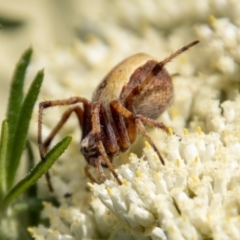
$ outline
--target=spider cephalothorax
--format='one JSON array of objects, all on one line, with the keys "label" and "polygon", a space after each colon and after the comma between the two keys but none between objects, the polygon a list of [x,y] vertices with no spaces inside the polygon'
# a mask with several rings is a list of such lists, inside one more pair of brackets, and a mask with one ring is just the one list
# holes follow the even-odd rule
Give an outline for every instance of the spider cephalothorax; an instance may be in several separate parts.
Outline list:
[{"label": "spider cephalothorax", "polygon": [[[180,49],[162,61],[158,62],[151,57],[142,53],[131,56],[120,63],[105,77],[95,90],[91,102],[84,98],[78,97],[74,97],[63,100],[47,101],[40,103],[39,107],[38,132],[38,140],[41,159],[43,160],[49,145],[56,134],[65,123],[72,112],[76,113],[82,132],[81,147],[81,151],[88,163],[85,169],[86,174],[93,182],[95,180],[88,171],[90,165],[97,168],[98,175],[102,181],[106,179],[102,167],[108,167],[120,185],[122,183],[111,163],[114,156],[116,156],[121,152],[126,151],[136,139],[138,131],[144,136],[156,151],[162,164],[164,164],[163,158],[145,129],[145,125],[154,126],[168,132],[168,129],[161,123],[155,120],[169,105],[173,98],[173,87],[171,77],[164,67],[167,63],[180,54],[199,42],[195,41]],[[74,105],[66,111],[59,122],[45,141],[42,143],[42,116],[44,108],[61,105]],[[48,175],[47,174],[49,189],[53,189]],[[75,105],[81,102],[82,106]]]}]

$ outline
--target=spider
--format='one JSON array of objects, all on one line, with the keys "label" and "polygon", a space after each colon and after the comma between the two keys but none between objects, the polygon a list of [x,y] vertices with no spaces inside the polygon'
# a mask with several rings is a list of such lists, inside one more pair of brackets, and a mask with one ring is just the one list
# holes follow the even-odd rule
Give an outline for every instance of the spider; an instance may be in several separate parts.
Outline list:
[{"label": "spider", "polygon": [[[159,128],[168,133],[168,128],[162,123],[154,120],[160,116],[171,103],[173,98],[173,86],[171,78],[164,66],[174,58],[200,41],[196,40],[178,50],[160,62],[145,54],[141,53],[131,56],[121,62],[111,70],[98,86],[93,94],[91,101],[81,97],[73,97],[62,100],[44,101],[39,104],[38,131],[38,143],[41,159],[44,160],[48,147],[55,136],[62,127],[73,112],[76,114],[82,133],[80,146],[80,150],[88,163],[85,168],[85,173],[93,183],[95,180],[89,172],[90,165],[96,167],[98,175],[102,182],[106,179],[103,168],[108,168],[114,176],[119,184],[123,183],[111,164],[114,157],[127,150],[136,139],[138,131],[142,134],[151,145],[156,152],[162,164],[164,164],[164,160],[145,128],[145,125],[147,125]],[[55,106],[61,106],[63,105],[74,105],[65,112],[64,112],[60,120],[43,143],[42,139],[42,118],[44,109]],[[53,191],[49,173],[46,176],[49,189]]]}]

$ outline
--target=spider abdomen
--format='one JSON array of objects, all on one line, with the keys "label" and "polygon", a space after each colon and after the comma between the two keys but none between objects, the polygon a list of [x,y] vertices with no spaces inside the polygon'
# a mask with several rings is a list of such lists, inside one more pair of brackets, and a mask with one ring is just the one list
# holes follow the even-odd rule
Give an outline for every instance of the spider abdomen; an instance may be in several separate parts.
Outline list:
[{"label": "spider abdomen", "polygon": [[[107,75],[102,81],[97,88],[92,97],[92,101],[101,101],[103,105],[106,110],[109,117],[111,118],[110,110],[109,105],[112,100],[120,99],[123,105],[132,90],[141,84],[152,71],[152,70],[158,63],[155,59],[146,54],[140,53],[129,57],[120,63],[111,71]],[[173,87],[171,79],[167,71],[164,68],[155,75],[157,76],[153,76],[149,83],[145,86],[143,90],[133,98],[132,103],[136,114],[140,114],[150,118],[156,119],[166,108],[171,102],[173,97]]]},{"label": "spider abdomen", "polygon": [[[155,119],[169,106],[172,101],[173,97],[173,86],[171,78],[165,68],[163,68],[154,76],[152,76],[150,80],[139,93],[134,96],[132,100],[132,104],[135,114],[140,114],[146,117]],[[120,98],[123,102],[128,99],[129,95],[133,89],[140,85],[151,73],[153,69],[158,63],[156,60],[151,60],[146,62],[143,66],[139,67],[132,75],[128,84],[123,88]]]}]

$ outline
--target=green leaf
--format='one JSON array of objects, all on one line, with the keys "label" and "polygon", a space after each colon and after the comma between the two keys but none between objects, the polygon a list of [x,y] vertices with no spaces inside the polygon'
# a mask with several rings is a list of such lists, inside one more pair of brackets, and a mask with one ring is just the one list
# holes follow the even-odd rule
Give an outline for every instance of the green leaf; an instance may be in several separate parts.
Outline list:
[{"label": "green leaf", "polygon": [[[16,67],[12,80],[10,91],[7,113],[7,119],[9,126],[9,136],[7,148],[7,168],[11,168],[11,162],[10,158],[13,151],[13,144],[15,137],[18,119],[19,119],[20,110],[22,105],[23,99],[23,90],[24,80],[26,72],[27,67],[29,64],[31,57],[32,53],[32,49],[27,49],[22,56],[19,61]],[[7,184],[7,188],[9,186],[8,182]]]},{"label": "green leaf", "polygon": [[[27,156],[27,158],[28,166],[27,166],[29,171],[33,168],[35,164],[33,150],[31,146],[29,139],[26,144]],[[33,198],[37,196],[37,184],[35,184],[31,186],[26,193],[27,197],[29,198]]]},{"label": "green leaf", "polygon": [[61,155],[65,150],[67,148],[71,141],[71,137],[66,137],[61,141],[52,149],[48,152],[44,160],[39,162],[28,174],[28,175],[18,182],[7,194],[3,200],[1,210],[5,210],[7,206],[21,194],[24,192],[39,179],[42,175],[48,171],[48,170],[53,164]]},{"label": "green leaf", "polygon": [[23,19],[19,19],[6,16],[0,15],[0,20],[1,24],[5,30],[15,29],[20,27],[24,26],[25,21]]},{"label": "green leaf", "polygon": [[23,92],[24,80],[26,72],[27,67],[29,64],[31,57],[32,53],[32,49],[30,48],[24,52],[17,65],[14,73],[11,85],[9,100],[7,114],[7,118],[9,125],[9,136],[11,140],[14,135],[15,131],[17,122],[19,115],[23,99]]},{"label": "green leaf", "polygon": [[34,105],[37,99],[43,79],[44,73],[43,75],[43,71],[39,71],[31,85],[29,90],[25,98],[20,111],[19,117],[15,134],[12,146],[12,151],[10,154],[10,158],[7,160],[9,161],[8,168],[8,182],[7,180],[8,185],[8,189],[12,187],[16,173],[24,147],[25,147],[28,130],[31,117]]},{"label": "green leaf", "polygon": [[[11,206],[12,213],[16,215],[17,214],[21,212],[25,211],[29,212],[30,211],[39,213],[43,208],[43,202],[48,202],[52,204],[54,206],[59,207],[60,205],[56,197],[48,197],[46,198],[31,198],[21,199],[13,203]],[[35,219],[31,219],[31,221],[33,220]]]},{"label": "green leaf", "polygon": [[0,145],[0,198],[1,200],[3,195],[4,196],[6,192],[6,183],[7,177],[6,170],[6,160],[8,137],[8,123],[5,119],[2,124],[1,134]]}]

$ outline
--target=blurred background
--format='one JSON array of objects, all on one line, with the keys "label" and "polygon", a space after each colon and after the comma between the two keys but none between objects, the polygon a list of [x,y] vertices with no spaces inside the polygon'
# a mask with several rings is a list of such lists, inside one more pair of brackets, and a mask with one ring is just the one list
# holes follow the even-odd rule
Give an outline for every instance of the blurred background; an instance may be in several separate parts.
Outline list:
[{"label": "blurred background", "polygon": [[[167,68],[172,73],[178,73],[182,78],[196,76],[200,72],[205,74],[212,72],[217,81],[223,78],[239,81],[240,64],[240,33],[239,29],[240,23],[240,5],[237,0],[209,0],[195,1],[187,0],[183,1],[173,0],[140,0],[136,1],[122,0],[33,0],[0,0],[0,122],[4,119],[7,105],[10,83],[14,68],[21,55],[30,45],[33,49],[34,53],[28,72],[26,90],[38,70],[44,68],[45,75],[43,85],[38,102],[53,99],[62,99],[77,95],[91,99],[92,92],[103,77],[114,65],[126,57],[138,52],[145,52],[161,60],[174,51],[194,40],[198,39],[202,42],[195,48],[171,62]],[[181,111],[183,121],[179,121],[179,127],[181,131],[189,117],[184,109],[189,107],[186,103],[191,101],[193,94],[186,94],[186,88],[182,86],[182,96],[188,96],[185,102],[177,101],[177,110]],[[59,109],[52,110],[51,114],[45,114],[43,133],[45,137],[56,121],[52,119],[58,114],[56,119],[60,119]],[[37,109],[36,107],[31,125],[31,135],[36,142],[37,126]],[[73,118],[76,124],[69,125],[68,132],[74,132],[77,121]],[[79,135],[75,141],[76,152],[79,153]],[[169,120],[168,126],[177,126],[176,122]],[[229,83],[224,82],[219,88],[225,88]],[[220,17],[226,20],[219,20],[219,25],[215,24]],[[63,189],[59,194],[65,193],[67,189]],[[83,160],[81,165],[86,165]],[[74,164],[72,168],[76,168]]]},{"label": "blurred background", "polygon": [[[32,46],[34,50],[35,58],[46,53],[53,52],[57,48],[61,47],[65,48],[71,46],[76,39],[83,43],[90,42],[94,37],[103,44],[106,48],[101,50],[113,55],[120,53],[120,57],[116,57],[116,61],[125,55],[129,55],[133,52],[143,51],[154,52],[156,56],[161,51],[161,47],[155,49],[158,45],[157,41],[149,41],[149,36],[154,34],[159,36],[159,44],[164,38],[171,42],[171,38],[168,37],[174,32],[180,32],[178,28],[191,27],[197,23],[203,23],[207,21],[210,15],[217,17],[227,17],[239,25],[239,3],[237,6],[236,1],[182,1],[170,0],[166,1],[154,0],[147,1],[141,0],[134,3],[126,0],[119,1],[115,0],[111,1],[100,0],[96,1],[90,0],[37,0],[33,1],[29,0],[7,0],[9,1],[0,0],[0,20],[2,27],[0,31],[0,99],[1,106],[0,111],[0,118],[2,121],[5,111],[9,84],[14,67],[21,54],[27,47]],[[191,39],[186,37],[183,30],[180,34],[183,38],[183,43],[188,43]],[[182,46],[176,40],[172,40],[172,45],[176,45],[175,49]],[[101,58],[97,64],[102,63]]]}]

